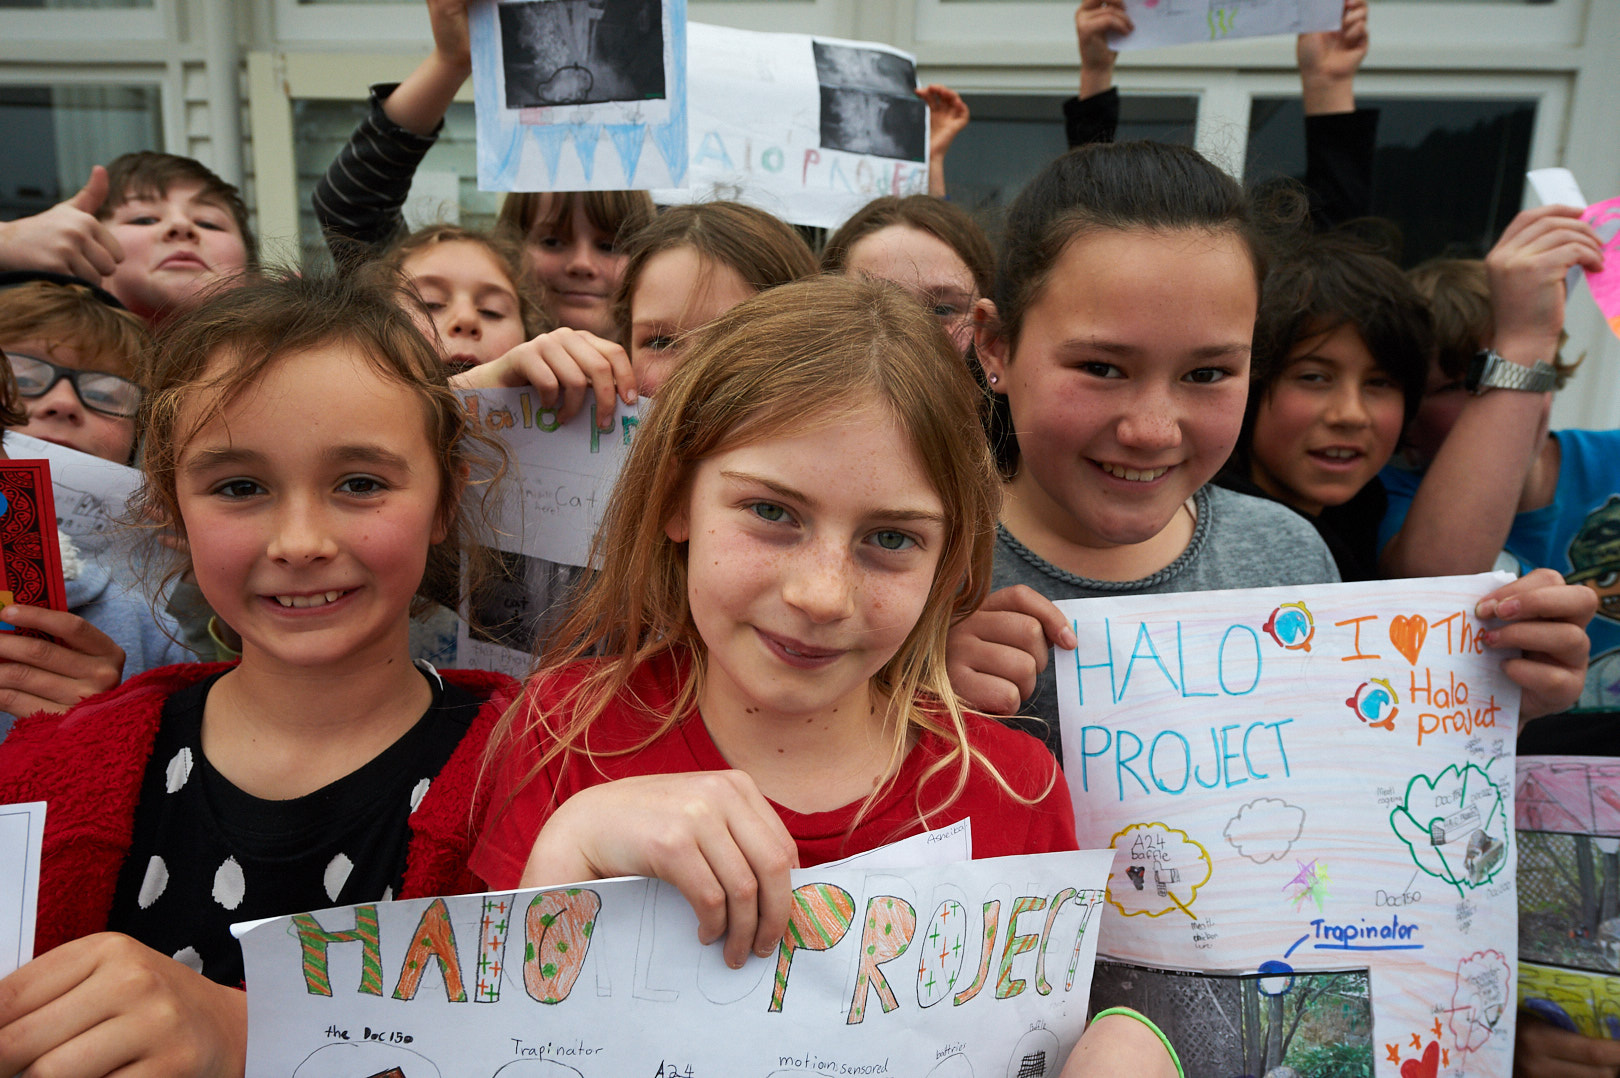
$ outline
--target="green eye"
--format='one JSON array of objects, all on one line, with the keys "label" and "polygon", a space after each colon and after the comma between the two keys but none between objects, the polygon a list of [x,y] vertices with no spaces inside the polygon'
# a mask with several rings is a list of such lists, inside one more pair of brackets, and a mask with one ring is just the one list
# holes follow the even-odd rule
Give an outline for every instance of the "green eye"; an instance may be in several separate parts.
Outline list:
[{"label": "green eye", "polygon": [[766,502],[756,502],[749,507],[760,518],[769,522],[780,522],[787,519],[787,512],[782,506]]},{"label": "green eye", "polygon": [[873,534],[873,542],[882,549],[889,551],[897,551],[907,549],[916,545],[914,540],[908,535],[900,531],[884,530]]}]

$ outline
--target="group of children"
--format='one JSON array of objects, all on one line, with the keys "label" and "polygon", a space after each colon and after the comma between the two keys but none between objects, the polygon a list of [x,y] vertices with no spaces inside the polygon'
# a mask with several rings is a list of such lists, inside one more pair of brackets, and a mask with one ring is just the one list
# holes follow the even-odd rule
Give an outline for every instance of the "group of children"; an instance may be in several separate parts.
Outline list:
[{"label": "group of children", "polygon": [[[1048,655],[1075,642],[1051,600],[1487,569],[1522,515],[1565,510],[1565,479],[1604,468],[1545,431],[1545,392],[1454,393],[1455,361],[1431,358],[1452,294],[1471,288],[1488,314],[1466,331],[1523,370],[1556,360],[1566,270],[1602,264],[1596,237],[1564,207],[1520,214],[1471,286],[1437,267],[1408,276],[1360,240],[1277,225],[1239,185],[1191,149],[1094,136],[1040,173],[1010,207],[998,255],[967,213],[933,196],[878,199],[830,237],[819,262],[798,231],[763,211],[724,201],[661,210],[637,192],[509,196],[497,235],[440,225],[405,235],[399,211],[413,171],[468,69],[465,6],[430,2],[436,49],[406,81],[374,89],[371,112],[314,193],[340,272],[330,277],[261,272],[238,196],[194,161],[132,154],[40,221],[56,271],[0,292],[6,426],[143,469],[135,520],[165,536],[152,565],[158,595],[193,589],[198,609],[146,615],[165,639],[208,639],[235,662],[168,665],[176,656],[117,635],[92,603],[69,614],[9,606],[0,615],[57,641],[0,635],[0,706],[25,715],[0,745],[0,802],[49,801],[36,959],[0,983],[0,1074],[235,1074],[244,1067],[246,1010],[230,923],[337,904],[648,874],[678,887],[731,966],[773,952],[788,922],[788,873],[971,816],[975,857],[1068,850],[1076,845]],[[456,389],[525,384],[565,418],[651,397],[584,572],[558,565],[543,652],[527,682],[422,663],[412,626],[479,573],[480,504],[499,481],[503,451],[469,424]],[[1550,544],[1518,554],[1524,574],[1477,606],[1532,719],[1584,702],[1592,614],[1614,571],[1560,578]],[[1063,1072],[1171,1075],[1180,1067],[1150,1021],[1117,1013],[1093,1022]],[[1348,0],[1345,29],[1310,42],[1318,91],[1365,42],[1364,4]],[[1116,0],[1085,0],[1076,16],[1083,58],[1125,13]],[[1410,489],[1377,483],[1405,434]],[[55,321],[11,314],[38,295],[75,307]]]}]

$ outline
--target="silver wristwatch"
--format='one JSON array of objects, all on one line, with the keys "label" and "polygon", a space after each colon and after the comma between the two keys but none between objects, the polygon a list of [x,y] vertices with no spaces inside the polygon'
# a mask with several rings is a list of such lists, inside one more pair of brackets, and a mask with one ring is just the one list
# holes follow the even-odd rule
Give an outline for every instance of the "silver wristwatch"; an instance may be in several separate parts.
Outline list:
[{"label": "silver wristwatch", "polygon": [[1477,396],[1491,389],[1505,389],[1540,393],[1552,391],[1556,386],[1556,371],[1553,366],[1539,361],[1531,366],[1515,363],[1506,359],[1492,349],[1483,349],[1475,355],[1465,376],[1464,385],[1468,392]]}]

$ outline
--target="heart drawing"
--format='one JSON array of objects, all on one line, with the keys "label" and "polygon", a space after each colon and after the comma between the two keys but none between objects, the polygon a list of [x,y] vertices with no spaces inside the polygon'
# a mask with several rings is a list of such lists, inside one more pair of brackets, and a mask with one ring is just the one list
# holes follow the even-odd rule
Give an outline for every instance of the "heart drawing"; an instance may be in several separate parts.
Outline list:
[{"label": "heart drawing", "polygon": [[1400,1069],[1401,1078],[1436,1078],[1439,1069],[1440,1057],[1440,1047],[1438,1041],[1430,1041],[1421,1059],[1408,1059],[1402,1062]]},{"label": "heart drawing", "polygon": [[1388,633],[1390,641],[1411,665],[1415,666],[1426,638],[1428,625],[1426,619],[1420,615],[1396,616],[1391,620]]}]

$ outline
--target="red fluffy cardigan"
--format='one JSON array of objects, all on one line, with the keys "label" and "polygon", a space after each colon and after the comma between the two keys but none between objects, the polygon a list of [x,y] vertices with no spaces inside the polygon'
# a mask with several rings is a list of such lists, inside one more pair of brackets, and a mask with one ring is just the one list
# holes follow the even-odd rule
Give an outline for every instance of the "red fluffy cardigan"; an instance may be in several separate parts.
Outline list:
[{"label": "red fluffy cardigan", "polygon": [[[59,715],[42,713],[18,722],[0,747],[0,804],[48,801],[43,843],[35,954],[106,928],[122,863],[131,843],[137,802],[165,703],[174,693],[226,668],[228,664],[182,664],[148,671]],[[409,820],[411,835],[400,898],[474,892],[484,888],[466,865],[487,811],[487,791],[478,789],[483,753],[494,724],[519,691],[518,683],[505,675],[471,671],[441,671],[444,678],[485,701],[476,718]]]}]

